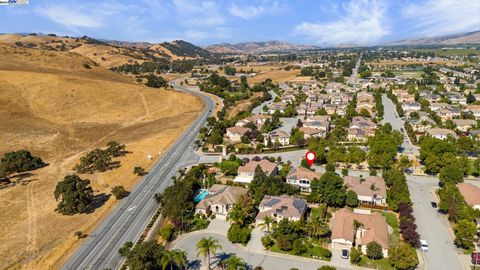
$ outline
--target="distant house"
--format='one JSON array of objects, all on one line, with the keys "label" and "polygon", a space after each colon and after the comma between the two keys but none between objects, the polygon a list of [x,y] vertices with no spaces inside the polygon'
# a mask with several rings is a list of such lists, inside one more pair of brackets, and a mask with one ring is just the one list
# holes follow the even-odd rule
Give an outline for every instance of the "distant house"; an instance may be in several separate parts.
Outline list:
[{"label": "distant house", "polygon": [[467,132],[470,129],[476,126],[477,126],[477,121],[472,119],[453,119],[452,121],[457,127],[457,129],[463,132]]},{"label": "distant house", "polygon": [[474,116],[475,118],[479,118],[480,116],[480,105],[466,105],[466,109],[471,112]]},{"label": "distant house", "polygon": [[249,128],[239,126],[235,126],[233,127],[227,128],[226,132],[226,136],[228,137],[231,142],[239,142],[241,141],[241,137],[245,135],[248,132],[252,130]]},{"label": "distant house", "polygon": [[304,133],[304,139],[307,139],[315,137],[315,138],[324,137],[326,136],[326,132],[323,130],[313,128],[304,126],[304,127],[299,128],[300,131]]},{"label": "distant house", "polygon": [[236,126],[238,126],[242,127],[248,124],[248,123],[252,123],[258,127],[260,129],[266,121],[267,119],[271,119],[271,116],[267,115],[257,114],[255,115],[254,115],[238,121],[236,124]]},{"label": "distant house", "polygon": [[402,109],[405,111],[419,111],[421,109],[421,105],[417,102],[411,102],[409,103],[403,103],[402,105]]},{"label": "distant house", "polygon": [[467,204],[475,209],[476,209],[480,210],[480,188],[472,184],[468,183],[459,183],[461,184],[457,184],[457,186],[464,199]]},{"label": "distant house", "polygon": [[280,130],[275,130],[269,133],[264,136],[264,144],[267,145],[269,140],[274,144],[278,141],[279,144],[283,146],[285,146],[289,145],[289,137],[290,137],[288,133]]},{"label": "distant house", "polygon": [[430,109],[435,112],[443,108],[449,108],[450,106],[449,104],[445,103],[431,103],[430,105]]},{"label": "distant house", "polygon": [[272,103],[268,105],[267,104],[268,111],[270,114],[274,114],[277,109],[280,113],[284,113],[286,108],[287,103],[279,102],[277,103]]},{"label": "distant house", "polygon": [[[366,248],[367,244],[374,241],[381,245],[384,258],[388,256],[389,243],[388,236],[388,231],[386,218],[379,213],[372,213],[368,210],[356,210],[352,212],[344,208],[335,212],[333,219],[332,228],[331,244],[333,249],[337,250],[342,249],[350,250],[353,245],[360,246],[363,253],[366,254]],[[355,220],[360,225],[356,231],[354,226]]]},{"label": "distant house", "polygon": [[368,204],[385,206],[387,197],[386,190],[386,186],[384,181],[381,177],[375,176],[369,176],[364,179],[356,176],[344,176],[344,183],[348,190],[353,190],[357,195],[359,202],[364,204]]},{"label": "distant house", "polygon": [[210,215],[211,213],[215,213],[217,215],[226,215],[231,208],[237,203],[241,196],[247,195],[248,189],[241,187],[235,186],[231,186],[215,184],[208,191],[208,195],[198,203],[195,207],[195,213],[198,213]]},{"label": "distant house", "polygon": [[278,171],[276,163],[271,162],[268,160],[261,159],[263,160],[257,161],[251,161],[244,165],[239,167],[238,171],[237,172],[238,175],[235,177],[234,182],[242,183],[246,184],[250,183],[253,179],[256,167],[259,165],[263,172],[264,172],[268,175],[276,175]]},{"label": "distant house", "polygon": [[298,198],[291,197],[286,195],[279,196],[275,196],[265,195],[259,205],[259,212],[256,218],[256,223],[260,224],[265,216],[270,216],[278,222],[285,218],[291,221],[299,221],[304,215],[307,209],[307,204],[305,200]]},{"label": "distant house", "polygon": [[302,167],[298,167],[296,168],[292,168],[292,169],[289,173],[286,178],[286,182],[292,185],[299,187],[300,191],[303,192],[310,193],[311,191],[310,185],[314,178],[320,179],[319,178],[323,175],[320,173],[318,173]]},{"label": "distant house", "polygon": [[455,132],[449,129],[439,128],[431,128],[426,130],[426,133],[435,138],[439,139],[444,140],[448,138],[448,136],[452,136],[452,137],[456,138],[457,136]]}]

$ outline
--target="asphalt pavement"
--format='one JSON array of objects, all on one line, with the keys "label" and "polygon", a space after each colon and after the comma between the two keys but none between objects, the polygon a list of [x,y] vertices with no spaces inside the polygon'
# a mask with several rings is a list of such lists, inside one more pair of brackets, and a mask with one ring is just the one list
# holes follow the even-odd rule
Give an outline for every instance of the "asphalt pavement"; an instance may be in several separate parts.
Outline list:
[{"label": "asphalt pavement", "polygon": [[205,124],[207,118],[214,107],[214,102],[208,97],[200,93],[174,83],[170,84],[178,91],[188,92],[198,96],[204,101],[205,107],[203,111],[180,138],[171,146],[143,179],[137,184],[128,197],[121,201],[108,217],[103,221],[70,258],[62,268],[67,269],[119,269],[124,259],[118,254],[118,249],[126,242],[130,241],[134,242],[138,240],[157,208],[157,204],[153,198],[155,193],[162,192],[172,183],[172,177],[177,173],[178,169],[197,162],[199,157],[194,154],[194,142],[199,129]]}]

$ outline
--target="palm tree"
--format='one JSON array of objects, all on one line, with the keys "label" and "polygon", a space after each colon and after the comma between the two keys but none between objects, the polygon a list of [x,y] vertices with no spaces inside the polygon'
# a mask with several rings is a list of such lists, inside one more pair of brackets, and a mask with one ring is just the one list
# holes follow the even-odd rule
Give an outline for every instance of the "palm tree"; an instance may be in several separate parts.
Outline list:
[{"label": "palm tree", "polygon": [[258,226],[262,227],[266,227],[268,232],[270,232],[270,228],[273,222],[273,218],[270,216],[268,215],[264,217],[262,221],[264,222]]},{"label": "palm tree", "polygon": [[162,254],[161,260],[162,270],[164,270],[166,269],[169,264],[170,266],[170,270],[172,270],[173,262],[173,252],[168,250],[165,250]]},{"label": "palm tree", "polygon": [[329,228],[327,223],[326,223],[324,219],[317,215],[312,215],[308,221],[307,224],[308,234],[309,232],[310,237],[319,237],[325,235],[329,232]]},{"label": "palm tree", "polygon": [[198,251],[197,256],[203,255],[206,259],[207,257],[208,269],[210,270],[210,256],[212,255],[216,255],[217,251],[223,247],[219,243],[218,245],[218,240],[211,237],[207,238],[203,237],[196,245],[197,251]]},{"label": "palm tree", "polygon": [[173,263],[178,267],[181,269],[185,268],[187,265],[186,254],[184,251],[178,250],[174,250],[172,251],[173,255]]},{"label": "palm tree", "polygon": [[231,256],[224,260],[222,262],[226,270],[243,270],[247,269],[247,265],[243,259],[235,255],[231,255]]}]

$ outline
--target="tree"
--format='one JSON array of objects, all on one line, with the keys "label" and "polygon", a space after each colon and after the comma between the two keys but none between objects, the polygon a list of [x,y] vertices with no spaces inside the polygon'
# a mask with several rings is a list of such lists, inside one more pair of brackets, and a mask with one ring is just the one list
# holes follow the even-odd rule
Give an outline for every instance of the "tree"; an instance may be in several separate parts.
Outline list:
[{"label": "tree", "polygon": [[125,190],[123,186],[114,186],[111,191],[111,192],[115,197],[118,201],[119,200],[127,196],[128,196],[129,192]]},{"label": "tree", "polygon": [[72,215],[77,213],[81,213],[85,212],[91,203],[93,199],[93,190],[90,185],[90,181],[87,179],[83,180],[76,175],[66,175],[63,181],[58,182],[55,189],[54,194],[56,201],[59,201],[56,211],[57,211],[65,215]]},{"label": "tree", "polygon": [[268,236],[263,236],[261,239],[263,246],[267,249],[268,249],[274,245],[275,243],[271,237],[267,235]]},{"label": "tree", "polygon": [[335,164],[331,163],[327,163],[325,168],[326,172],[335,172]]},{"label": "tree", "polygon": [[462,170],[459,166],[455,166],[457,165],[453,163],[447,165],[443,168],[440,170],[439,179],[442,184],[450,183],[457,184],[463,182],[464,174]]},{"label": "tree", "polygon": [[32,156],[30,152],[26,150],[20,150],[18,151],[5,153],[3,158],[2,156],[0,162],[0,166],[3,176],[1,174],[0,177],[9,177],[9,175],[15,172],[19,173],[27,171],[36,169],[42,167],[44,163],[41,158]]},{"label": "tree", "polygon": [[235,255],[232,255],[222,261],[221,264],[224,265],[225,268],[223,269],[228,270],[245,270],[247,269],[247,265],[243,259]]},{"label": "tree", "polygon": [[353,264],[357,264],[361,261],[361,257],[362,253],[360,249],[356,249],[355,247],[351,247],[350,252],[350,262]]},{"label": "tree", "polygon": [[382,247],[377,242],[373,241],[367,244],[366,254],[368,258],[375,260],[382,259],[383,257]]},{"label": "tree", "polygon": [[80,239],[84,237],[84,235],[82,231],[77,231],[73,234],[79,239]]},{"label": "tree", "polygon": [[168,85],[167,81],[163,78],[161,76],[157,76],[153,74],[150,74],[146,76],[147,81],[146,84],[149,87],[158,88],[163,87],[167,87]]},{"label": "tree", "polygon": [[184,251],[178,250],[172,250],[172,257],[173,262],[179,269],[183,269],[186,268],[187,264],[187,259],[186,254]]},{"label": "tree", "polygon": [[472,93],[473,92],[469,92],[466,99],[467,103],[473,103],[477,100],[476,99]]},{"label": "tree", "polygon": [[415,249],[410,245],[406,243],[401,242],[398,246],[389,248],[388,257],[391,265],[396,269],[414,269],[419,263],[417,255]]},{"label": "tree", "polygon": [[476,235],[476,226],[474,222],[473,221],[465,220],[461,220],[456,224],[455,229],[455,239],[454,243],[459,247],[469,250],[475,247],[474,242],[473,242]]},{"label": "tree", "polygon": [[270,229],[273,222],[273,218],[269,215],[267,215],[262,219],[262,223],[258,226],[265,227],[266,227],[268,233],[269,231],[270,233]]},{"label": "tree", "polygon": [[209,269],[210,270],[210,259],[211,255],[216,255],[217,251],[221,249],[222,247],[219,243],[218,245],[218,240],[214,239],[211,237],[207,238],[203,237],[196,245],[197,252],[197,256],[201,255],[207,259],[208,270]]},{"label": "tree", "polygon": [[160,262],[163,270],[167,269],[167,266],[170,266],[170,270],[172,270],[173,266],[173,253],[168,250],[164,250],[162,254]]},{"label": "tree", "polygon": [[168,224],[161,229],[160,229],[159,233],[162,239],[166,241],[170,241],[172,238],[174,231],[174,226],[172,224]]},{"label": "tree", "polygon": [[358,205],[358,197],[356,193],[352,190],[348,190],[346,194],[346,198],[345,202],[347,206],[352,207],[357,207]]},{"label": "tree", "polygon": [[318,268],[316,269],[318,270],[336,270],[336,268],[332,266],[322,266]]},{"label": "tree", "polygon": [[342,172],[342,176],[348,176],[348,172],[349,172],[347,168],[343,168],[341,172]]},{"label": "tree", "polygon": [[142,176],[146,174],[144,169],[141,167],[137,166],[135,167],[134,168],[133,173],[139,175],[137,176]]},{"label": "tree", "polygon": [[314,179],[311,183],[311,187],[312,191],[308,198],[310,201],[320,203],[325,203],[330,206],[340,207],[345,204],[346,192],[343,182],[342,178],[337,175],[333,172],[327,172],[319,179]]},{"label": "tree", "polygon": [[153,241],[145,241],[137,244],[130,250],[131,246],[133,245],[131,242],[123,248],[118,251],[124,256],[126,255],[126,263],[129,269],[136,270],[151,270],[160,269],[162,265],[161,261],[163,256],[164,248],[160,245]]},{"label": "tree", "polygon": [[249,226],[247,226],[241,227],[241,226],[237,224],[233,224],[228,231],[227,236],[228,239],[233,243],[239,243],[245,245],[247,244],[250,239],[251,235],[251,230]]},{"label": "tree", "polygon": [[318,215],[311,215],[307,222],[307,227],[309,236],[312,237],[318,238],[322,236],[324,236],[328,234],[330,230],[327,222],[322,218]]},{"label": "tree", "polygon": [[106,152],[110,155],[114,157],[119,157],[125,155],[126,152],[125,149],[126,146],[123,144],[119,144],[119,143],[115,141],[111,141],[107,143],[107,147]]}]

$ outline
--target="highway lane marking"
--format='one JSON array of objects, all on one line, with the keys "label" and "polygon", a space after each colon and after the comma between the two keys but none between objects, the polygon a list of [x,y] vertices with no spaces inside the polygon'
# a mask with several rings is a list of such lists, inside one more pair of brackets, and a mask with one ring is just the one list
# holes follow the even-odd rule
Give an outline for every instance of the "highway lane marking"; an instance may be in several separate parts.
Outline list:
[{"label": "highway lane marking", "polygon": [[129,212],[135,209],[137,206],[135,206],[137,205],[133,206],[127,209],[126,212]]}]

